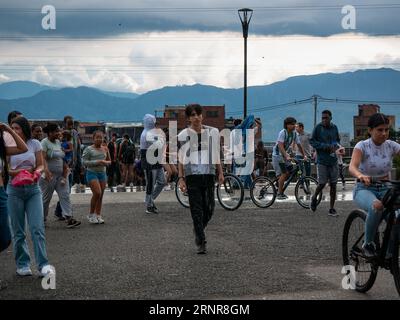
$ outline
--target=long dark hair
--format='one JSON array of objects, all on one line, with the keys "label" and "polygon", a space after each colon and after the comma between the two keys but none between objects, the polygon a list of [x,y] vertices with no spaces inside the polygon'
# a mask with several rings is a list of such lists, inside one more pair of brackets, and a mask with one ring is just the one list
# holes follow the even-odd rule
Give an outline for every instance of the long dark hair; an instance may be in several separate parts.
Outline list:
[{"label": "long dark hair", "polygon": [[27,142],[29,140],[32,138],[31,127],[28,121],[25,117],[20,116],[11,121],[17,124],[20,126],[23,133]]},{"label": "long dark hair", "polygon": [[3,163],[3,172],[2,170],[3,178],[3,182],[5,189],[7,185],[9,178],[8,170],[7,157],[5,143],[3,135],[3,131],[0,131],[0,157]]}]

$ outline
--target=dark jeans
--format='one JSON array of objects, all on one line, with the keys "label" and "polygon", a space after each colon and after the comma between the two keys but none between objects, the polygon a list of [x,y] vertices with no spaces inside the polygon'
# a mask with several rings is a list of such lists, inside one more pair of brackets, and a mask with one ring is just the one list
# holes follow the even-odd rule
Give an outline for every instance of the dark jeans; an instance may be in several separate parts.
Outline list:
[{"label": "dark jeans", "polygon": [[207,225],[211,219],[214,211],[215,205],[215,175],[190,175],[186,177],[186,182],[188,194],[191,213],[194,226],[194,230],[196,235],[197,241],[201,242],[205,241],[205,235],[204,230]]},{"label": "dark jeans", "polygon": [[6,249],[10,245],[11,241],[11,236],[8,216],[7,195],[5,191],[4,187],[0,187],[0,252]]},{"label": "dark jeans", "polygon": [[113,161],[109,167],[107,169],[108,183],[108,187],[112,187],[115,186],[115,180],[116,182],[115,175],[117,175],[117,181],[118,179],[117,171],[119,171],[118,169],[117,162]]}]

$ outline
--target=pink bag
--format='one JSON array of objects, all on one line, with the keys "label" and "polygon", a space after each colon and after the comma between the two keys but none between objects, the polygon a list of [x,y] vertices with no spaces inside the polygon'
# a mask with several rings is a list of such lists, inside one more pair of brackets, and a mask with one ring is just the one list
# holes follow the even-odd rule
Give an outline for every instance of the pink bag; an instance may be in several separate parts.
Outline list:
[{"label": "pink bag", "polygon": [[11,184],[12,186],[16,187],[33,184],[35,182],[34,178],[35,178],[33,174],[26,170],[22,170],[12,179]]}]

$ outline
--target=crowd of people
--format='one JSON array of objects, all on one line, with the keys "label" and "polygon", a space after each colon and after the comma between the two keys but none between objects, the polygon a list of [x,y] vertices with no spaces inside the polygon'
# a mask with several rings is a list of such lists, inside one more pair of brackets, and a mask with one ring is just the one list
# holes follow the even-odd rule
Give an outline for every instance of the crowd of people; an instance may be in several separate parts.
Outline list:
[{"label": "crowd of people", "polygon": [[[71,116],[65,116],[63,129],[58,124],[49,122],[44,128],[37,124],[32,124],[18,111],[11,112],[8,117],[8,124],[0,123],[0,251],[6,249],[12,240],[17,274],[21,276],[32,275],[31,262],[26,241],[26,222],[32,237],[35,260],[41,277],[56,271],[47,258],[45,228],[49,214],[49,205],[55,190],[59,199],[54,213],[58,220],[65,222],[67,228],[77,228],[82,222],[74,218],[70,195],[72,185],[88,184],[92,193],[87,219],[89,224],[104,224],[105,220],[102,211],[103,196],[107,186],[113,191],[115,186],[123,188],[136,183],[137,190],[144,190],[145,209],[146,214],[158,214],[156,200],[167,184],[176,180],[179,188],[188,194],[197,254],[206,254],[206,237],[205,230],[214,212],[214,194],[215,182],[222,183],[224,179],[224,152],[217,154],[217,161],[207,161],[213,143],[220,143],[218,129],[203,124],[202,107],[197,104],[187,105],[185,112],[189,125],[177,135],[180,147],[190,142],[189,154],[172,152],[168,138],[168,132],[157,128],[156,117],[147,113],[143,119],[144,129],[140,138],[139,153],[128,134],[119,140],[115,133],[108,142],[103,131],[94,131],[91,145],[83,147]],[[338,129],[332,122],[332,112],[324,109],[321,120],[310,135],[304,131],[304,125],[292,117],[285,118],[270,157],[267,150],[261,141],[254,146],[254,157],[251,172],[240,175],[241,170],[247,167],[248,156],[242,164],[233,159],[232,170],[242,177],[246,188],[255,175],[267,175],[269,158],[279,181],[278,199],[288,199],[283,193],[283,185],[290,172],[293,158],[300,160],[306,175],[311,175],[311,161],[316,162],[318,186],[311,200],[311,211],[317,211],[318,197],[326,185],[330,185],[330,207],[328,213],[331,217],[339,215],[335,209],[336,185],[340,176],[340,167],[343,163],[344,149],[340,144]],[[387,189],[371,184],[370,176],[389,177],[393,156],[400,154],[400,144],[388,140],[389,119],[380,113],[370,117],[369,126],[370,139],[357,143],[350,164],[350,173],[358,179],[354,192],[354,198],[357,204],[368,212],[364,248],[367,254],[374,255],[373,240],[382,210],[381,198]],[[235,134],[244,141],[249,128],[259,130],[259,123],[252,115],[242,121],[237,121]],[[170,157],[179,157],[178,166],[168,161]],[[192,135],[198,138],[193,146]],[[231,135],[232,142],[238,137]],[[248,146],[244,145],[244,155]]]}]

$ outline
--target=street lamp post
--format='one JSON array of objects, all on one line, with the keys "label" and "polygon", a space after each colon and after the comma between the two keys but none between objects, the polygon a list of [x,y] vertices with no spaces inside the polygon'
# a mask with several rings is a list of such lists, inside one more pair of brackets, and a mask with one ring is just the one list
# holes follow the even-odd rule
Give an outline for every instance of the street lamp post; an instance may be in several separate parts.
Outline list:
[{"label": "street lamp post", "polygon": [[244,41],[244,118],[246,118],[247,114],[247,44],[248,30],[253,11],[252,9],[244,8],[237,11],[242,25]]}]

